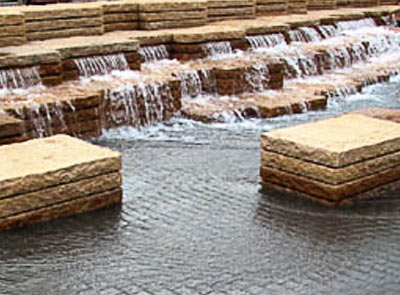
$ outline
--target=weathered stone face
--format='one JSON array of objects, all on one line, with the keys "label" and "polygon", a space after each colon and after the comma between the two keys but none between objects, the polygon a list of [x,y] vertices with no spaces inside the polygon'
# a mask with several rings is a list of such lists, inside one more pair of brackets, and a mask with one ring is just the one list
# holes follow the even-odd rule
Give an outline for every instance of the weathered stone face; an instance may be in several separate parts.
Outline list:
[{"label": "weathered stone face", "polygon": [[80,140],[64,135],[59,135],[53,137],[0,147],[0,157],[2,164],[0,175],[0,230],[16,227],[31,223],[49,220],[60,217],[92,210],[113,204],[121,201],[121,187],[122,183],[121,170],[121,154],[107,149],[89,144]]},{"label": "weathered stone face", "polygon": [[287,192],[331,205],[338,205],[351,202],[358,198],[377,197],[388,184],[397,183],[400,178],[399,174],[400,152],[399,145],[400,125],[389,121],[376,119],[361,115],[346,115],[339,117],[274,131],[264,134],[261,141],[262,153],[261,176],[264,189],[271,189]]},{"label": "weathered stone face", "polygon": [[395,123],[366,117],[358,115],[347,115],[340,117],[302,125],[286,129],[274,131],[263,135],[262,139],[264,149],[281,153],[286,155],[324,165],[338,168],[368,159],[374,158],[388,153],[397,151],[400,140],[400,126]]}]

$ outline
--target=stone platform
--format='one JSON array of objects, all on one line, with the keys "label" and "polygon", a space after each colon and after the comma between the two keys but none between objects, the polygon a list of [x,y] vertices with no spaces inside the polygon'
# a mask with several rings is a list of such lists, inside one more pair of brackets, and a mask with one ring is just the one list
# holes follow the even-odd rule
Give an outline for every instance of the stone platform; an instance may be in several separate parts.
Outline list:
[{"label": "stone platform", "polygon": [[43,139],[38,139],[16,144],[0,147],[0,158],[1,162],[0,177],[0,230],[5,230],[62,217],[94,210],[115,204],[120,203],[122,198],[122,191],[121,158],[120,154],[82,141],[65,135],[59,135]]},{"label": "stone platform", "polygon": [[277,190],[303,197],[329,205],[338,206],[351,203],[358,199],[377,197],[388,188],[393,189],[400,188],[400,165],[400,124],[356,114],[349,114],[343,116],[270,132],[262,135],[262,159],[261,174],[263,190]]}]

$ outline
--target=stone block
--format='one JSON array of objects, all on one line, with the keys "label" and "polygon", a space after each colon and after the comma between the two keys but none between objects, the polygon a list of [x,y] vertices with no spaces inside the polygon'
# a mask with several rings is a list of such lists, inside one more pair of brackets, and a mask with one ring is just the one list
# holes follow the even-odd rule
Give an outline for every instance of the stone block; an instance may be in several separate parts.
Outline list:
[{"label": "stone block", "polygon": [[34,41],[51,39],[58,38],[64,38],[76,36],[82,36],[101,35],[105,32],[103,26],[99,26],[97,27],[77,28],[71,29],[67,29],[51,31],[44,31],[28,32],[26,37],[28,41]]},{"label": "stone block", "polygon": [[139,12],[153,12],[176,11],[180,11],[201,10],[207,10],[207,1],[203,0],[162,0],[164,1],[156,0],[149,1],[139,2],[138,7]]},{"label": "stone block", "polygon": [[207,26],[199,28],[182,30],[177,32],[173,32],[173,43],[201,43],[213,41],[219,41],[239,39],[245,39],[245,31],[240,29],[227,27],[223,26]]},{"label": "stone block", "polygon": [[345,115],[340,117],[311,123],[285,129],[273,131],[262,136],[263,145],[265,150],[274,151],[288,156],[301,159],[330,167],[338,168],[381,156],[386,154],[395,152],[399,150],[398,146],[400,142],[400,125],[389,121],[381,120],[360,115]]},{"label": "stone block", "polygon": [[164,21],[146,22],[142,22],[142,20],[139,24],[139,28],[145,30],[157,30],[173,28],[186,28],[191,27],[202,26],[206,24],[207,22],[206,18],[202,19],[192,19],[178,20]]},{"label": "stone block", "polygon": [[96,146],[65,135],[58,135],[52,137],[34,140],[18,144],[4,146],[0,147],[0,157],[3,169],[0,170],[0,198],[5,198],[28,193],[50,187],[77,181],[83,179],[113,172],[117,172],[121,170],[121,158],[120,154],[101,147]]}]

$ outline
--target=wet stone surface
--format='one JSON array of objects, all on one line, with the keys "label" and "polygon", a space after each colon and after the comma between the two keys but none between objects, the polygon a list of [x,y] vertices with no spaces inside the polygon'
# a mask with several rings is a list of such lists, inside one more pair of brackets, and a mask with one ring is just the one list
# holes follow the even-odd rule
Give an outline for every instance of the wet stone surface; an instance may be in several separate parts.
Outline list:
[{"label": "wet stone surface", "polygon": [[256,121],[233,125],[226,124],[207,126],[179,120],[157,129],[157,137],[139,141],[139,136],[129,129],[117,131],[99,139],[97,143],[123,152],[124,200],[121,208],[113,208],[0,234],[0,294],[159,294],[163,295],[198,294],[379,294],[398,294],[400,287],[398,276],[400,269],[399,217],[400,202],[397,196],[388,196],[378,200],[366,201],[354,207],[338,209],[328,208],[299,199],[279,196],[264,196],[259,193],[260,131],[309,120],[365,106],[398,106],[399,102],[394,98],[400,83],[394,83],[369,90],[375,99],[359,96],[331,105],[327,112],[287,117],[266,121]]}]

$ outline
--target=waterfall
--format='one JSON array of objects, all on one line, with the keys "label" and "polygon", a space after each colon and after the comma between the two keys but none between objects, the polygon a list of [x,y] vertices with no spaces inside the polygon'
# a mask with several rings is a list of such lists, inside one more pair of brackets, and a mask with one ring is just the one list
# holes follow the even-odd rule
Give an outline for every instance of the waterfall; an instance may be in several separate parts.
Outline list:
[{"label": "waterfall", "polygon": [[338,26],[339,31],[346,31],[357,30],[363,28],[375,27],[377,26],[375,22],[372,18],[364,18],[364,19],[348,21],[341,21],[337,23],[337,28]]},{"label": "waterfall", "polygon": [[198,71],[194,70],[193,70],[182,72],[175,74],[180,78],[181,82],[181,91],[182,97],[194,97],[199,96],[202,92],[202,83],[201,78]]},{"label": "waterfall", "polygon": [[108,90],[105,94],[105,106],[103,123],[107,128],[125,125],[140,126],[164,120],[166,111],[173,111],[173,98],[169,86],[156,83],[149,83],[151,84],[125,85]]},{"label": "waterfall", "polygon": [[208,57],[213,57],[211,58],[219,57],[222,55],[226,55],[233,54],[233,50],[230,42],[226,41],[222,41],[220,42],[210,42],[202,45],[203,50],[207,56]]},{"label": "waterfall", "polygon": [[326,39],[331,38],[337,36],[338,36],[339,32],[337,28],[333,25],[323,25],[319,27],[319,31],[320,31],[323,38]]},{"label": "waterfall", "polygon": [[142,47],[139,49],[139,53],[143,61],[146,63],[158,61],[165,59],[169,59],[169,54],[166,46],[164,45],[158,45],[156,46],[148,46]]},{"label": "waterfall", "polygon": [[88,78],[97,75],[105,75],[110,73],[115,70],[124,71],[129,70],[129,65],[123,53],[115,54],[99,56],[85,57],[74,59],[74,61],[79,70],[81,76]]},{"label": "waterfall", "polygon": [[8,89],[6,90],[15,89],[24,89],[36,86],[41,85],[41,78],[37,67],[28,67],[26,68],[22,68],[10,69],[0,70],[0,89]]},{"label": "waterfall", "polygon": [[248,87],[247,91],[250,92],[261,92],[268,88],[268,83],[270,80],[270,75],[268,65],[260,64],[256,65],[255,65],[246,71],[245,76],[246,86]]},{"label": "waterfall", "polygon": [[247,40],[251,46],[253,50],[261,48],[271,48],[279,45],[286,44],[285,38],[283,34],[279,33],[278,34],[264,35],[254,36],[250,36],[246,37]]},{"label": "waterfall", "polygon": [[320,75],[321,71],[319,68],[315,57],[305,56],[288,56],[283,58],[282,57],[285,67],[285,76],[288,78],[299,78],[307,76],[311,76]]},{"label": "waterfall", "polygon": [[321,36],[315,28],[309,27],[301,27],[295,30],[291,30],[288,32],[291,42],[315,42],[323,40]]},{"label": "waterfall", "polygon": [[211,94],[216,92],[216,78],[212,70],[204,69],[198,71],[196,70],[192,70],[181,72],[173,74],[180,78],[181,82],[181,93],[182,97],[197,97],[203,93],[207,93]]}]

